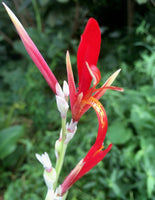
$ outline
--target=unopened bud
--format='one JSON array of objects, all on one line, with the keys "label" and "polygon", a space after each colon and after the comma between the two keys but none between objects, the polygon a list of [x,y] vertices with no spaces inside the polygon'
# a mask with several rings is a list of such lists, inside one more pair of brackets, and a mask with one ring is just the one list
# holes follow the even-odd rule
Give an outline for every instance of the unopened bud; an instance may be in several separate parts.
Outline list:
[{"label": "unopened bud", "polygon": [[59,139],[55,142],[55,155],[58,160],[60,153],[61,149],[62,141],[63,140]]},{"label": "unopened bud", "polygon": [[56,83],[56,94],[61,97],[64,98],[64,94],[60,85],[58,84],[60,83]]},{"label": "unopened bud", "polygon": [[56,95],[56,100],[58,109],[61,114],[61,117],[64,118],[66,117],[69,106],[65,99],[61,97]]},{"label": "unopened bud", "polygon": [[49,189],[53,189],[53,186],[56,180],[57,174],[56,176],[56,171],[53,167],[52,170],[49,172],[48,173],[45,169],[44,172],[44,174],[43,174],[45,182],[48,188]]},{"label": "unopened bud", "polygon": [[67,131],[65,143],[68,144],[68,143],[74,136],[76,132],[77,128],[77,123],[79,122],[73,122],[73,118],[70,123],[71,124],[67,123],[66,125],[66,129]]},{"label": "unopened bud", "polygon": [[63,83],[63,92],[65,97],[68,97],[69,95],[69,87],[67,82],[65,80]]},{"label": "unopened bud", "polygon": [[77,125],[78,123],[76,120],[74,123],[72,118],[70,124],[68,122],[66,125],[66,129],[68,132],[72,132],[73,133],[74,132],[75,133],[77,129]]}]

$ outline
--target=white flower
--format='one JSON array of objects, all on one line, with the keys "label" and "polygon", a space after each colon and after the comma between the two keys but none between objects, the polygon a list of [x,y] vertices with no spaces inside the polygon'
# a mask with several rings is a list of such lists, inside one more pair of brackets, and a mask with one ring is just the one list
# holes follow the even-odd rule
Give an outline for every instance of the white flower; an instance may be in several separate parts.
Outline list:
[{"label": "white flower", "polygon": [[36,153],[36,155],[35,153],[36,157],[43,166],[45,170],[50,171],[51,171],[52,167],[52,164],[48,155],[46,151],[44,154],[40,155]]}]

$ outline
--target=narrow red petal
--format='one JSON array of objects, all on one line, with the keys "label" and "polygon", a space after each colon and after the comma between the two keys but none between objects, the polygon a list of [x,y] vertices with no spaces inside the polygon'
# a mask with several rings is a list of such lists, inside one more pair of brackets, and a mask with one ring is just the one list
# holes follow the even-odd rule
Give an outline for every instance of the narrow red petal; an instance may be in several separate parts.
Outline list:
[{"label": "narrow red petal", "polygon": [[95,65],[96,67],[100,50],[101,40],[101,34],[99,26],[96,20],[92,18],[90,18],[85,28],[84,32],[81,37],[81,41],[78,49],[77,56],[78,73],[79,79],[79,90],[80,94],[82,91],[85,95],[85,92],[89,89],[91,82],[92,78],[86,66],[86,62],[90,65],[88,66]]},{"label": "narrow red petal", "polygon": [[61,186],[61,195],[62,195],[76,182],[77,176],[79,173],[84,164],[83,162],[83,158],[76,166],[69,174],[65,179]]},{"label": "narrow red petal", "polygon": [[110,86],[114,81],[118,75],[120,73],[121,69],[119,69],[111,75],[108,79],[103,86]]},{"label": "narrow red petal", "polygon": [[86,63],[87,67],[91,76],[92,76],[93,82],[93,87],[97,87],[95,86],[100,82],[101,78],[101,74],[98,68],[94,65],[89,66],[87,62]]},{"label": "narrow red petal", "polygon": [[67,50],[66,59],[67,74],[69,87],[70,95],[70,99],[71,109],[73,112],[73,106],[75,105],[76,97],[76,88],[74,78],[71,64],[70,59],[69,53]]},{"label": "narrow red petal", "polygon": [[27,51],[31,58],[42,74],[49,85],[55,94],[56,92],[56,88],[55,88],[57,81],[54,75],[47,64],[42,56],[33,42],[25,30],[22,25],[12,11],[7,7],[5,3],[3,3],[4,6],[14,25],[25,47]]},{"label": "narrow red petal", "polygon": [[125,91],[124,90],[124,89],[119,87],[113,86],[105,86],[107,87],[102,87],[96,90],[98,91],[93,95],[94,98],[99,99],[103,96],[105,92],[109,89],[121,92]]},{"label": "narrow red petal", "polygon": [[101,88],[99,89],[98,90],[95,94],[94,97],[98,99],[99,99],[103,96],[107,89],[110,89],[119,91],[123,91],[123,88],[115,87],[116,86],[111,86],[111,85],[114,81],[118,75],[121,70],[120,68],[119,70],[118,70],[109,77],[107,81],[103,84]]},{"label": "narrow red petal", "polygon": [[107,149],[106,149],[103,151],[101,151],[98,153],[93,157],[93,156],[88,160],[87,161],[84,157],[85,164],[80,171],[76,178],[76,181],[82,177],[83,176],[96,165],[102,160],[103,160],[103,159],[110,150],[112,148],[112,144],[110,144]]},{"label": "narrow red petal", "polygon": [[[124,89],[116,86],[106,86],[106,87],[101,88],[99,90],[106,89],[107,90],[107,89],[111,89],[112,90],[123,92],[124,90]],[[98,90],[98,89],[97,90]]]}]

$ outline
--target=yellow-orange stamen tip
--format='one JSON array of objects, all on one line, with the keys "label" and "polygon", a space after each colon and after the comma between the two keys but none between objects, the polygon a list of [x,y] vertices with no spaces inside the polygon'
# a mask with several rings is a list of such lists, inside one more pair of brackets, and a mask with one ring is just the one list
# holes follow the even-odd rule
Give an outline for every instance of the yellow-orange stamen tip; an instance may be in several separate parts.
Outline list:
[{"label": "yellow-orange stamen tip", "polygon": [[100,152],[100,150],[101,152],[103,148],[104,150],[104,146],[102,144],[101,148],[96,151],[93,156],[94,156]]}]

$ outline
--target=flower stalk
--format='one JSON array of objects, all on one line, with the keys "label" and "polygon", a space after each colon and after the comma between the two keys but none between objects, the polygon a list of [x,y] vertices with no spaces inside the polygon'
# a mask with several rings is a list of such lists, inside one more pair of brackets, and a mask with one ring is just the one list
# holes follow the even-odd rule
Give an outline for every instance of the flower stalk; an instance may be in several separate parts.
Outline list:
[{"label": "flower stalk", "polygon": [[56,189],[57,184],[60,174],[63,164],[66,150],[67,148],[67,144],[65,144],[66,132],[66,118],[62,118],[62,130],[61,134],[62,133],[59,139],[60,145],[60,151],[57,159],[55,168],[56,170],[57,175],[56,180],[54,185],[54,189]]}]

